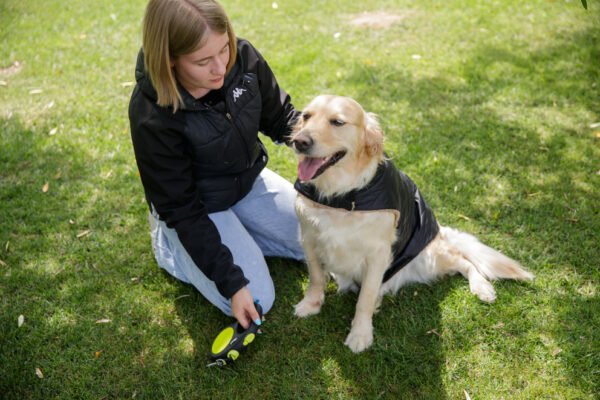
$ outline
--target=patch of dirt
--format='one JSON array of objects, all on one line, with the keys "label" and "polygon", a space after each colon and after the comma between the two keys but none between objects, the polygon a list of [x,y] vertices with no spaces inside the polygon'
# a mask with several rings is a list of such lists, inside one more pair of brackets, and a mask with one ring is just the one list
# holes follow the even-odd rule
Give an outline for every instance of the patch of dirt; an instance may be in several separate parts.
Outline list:
[{"label": "patch of dirt", "polygon": [[414,13],[411,11],[404,11],[400,13],[393,13],[382,11],[378,11],[376,12],[366,12],[350,16],[350,24],[357,27],[380,28],[388,28],[392,25],[400,22]]},{"label": "patch of dirt", "polygon": [[19,61],[15,61],[12,65],[9,66],[4,68],[0,68],[0,75],[3,76],[8,76],[13,75],[19,73],[22,69],[23,64]]}]

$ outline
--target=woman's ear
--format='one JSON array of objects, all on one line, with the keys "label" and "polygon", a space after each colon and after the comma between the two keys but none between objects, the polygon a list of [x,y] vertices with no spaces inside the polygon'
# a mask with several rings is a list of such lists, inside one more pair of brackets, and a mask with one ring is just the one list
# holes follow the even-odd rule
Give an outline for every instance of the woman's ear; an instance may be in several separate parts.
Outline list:
[{"label": "woman's ear", "polygon": [[372,113],[365,113],[365,148],[367,155],[372,156],[377,156],[383,154],[383,144],[384,138],[383,131],[379,123],[376,115]]}]

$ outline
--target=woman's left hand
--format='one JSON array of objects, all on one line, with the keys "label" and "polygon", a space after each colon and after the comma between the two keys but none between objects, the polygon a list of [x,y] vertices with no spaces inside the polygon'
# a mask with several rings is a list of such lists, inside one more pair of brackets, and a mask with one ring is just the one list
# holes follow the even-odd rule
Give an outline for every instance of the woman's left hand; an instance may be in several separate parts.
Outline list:
[{"label": "woman's left hand", "polygon": [[244,329],[247,329],[252,322],[256,322],[260,325],[260,317],[255,307],[253,298],[247,286],[245,286],[234,294],[231,299],[232,314],[238,321]]}]

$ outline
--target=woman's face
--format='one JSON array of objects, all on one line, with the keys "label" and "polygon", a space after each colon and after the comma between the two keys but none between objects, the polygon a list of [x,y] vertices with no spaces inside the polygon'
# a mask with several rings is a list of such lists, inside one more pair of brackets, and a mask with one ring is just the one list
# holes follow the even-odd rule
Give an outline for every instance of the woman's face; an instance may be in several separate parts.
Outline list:
[{"label": "woman's face", "polygon": [[171,65],[174,70],[178,82],[195,98],[199,98],[207,94],[210,90],[219,89],[223,86],[226,69],[230,57],[229,50],[229,38],[227,33],[221,34],[210,31],[208,39],[202,47],[192,52],[173,59]]}]

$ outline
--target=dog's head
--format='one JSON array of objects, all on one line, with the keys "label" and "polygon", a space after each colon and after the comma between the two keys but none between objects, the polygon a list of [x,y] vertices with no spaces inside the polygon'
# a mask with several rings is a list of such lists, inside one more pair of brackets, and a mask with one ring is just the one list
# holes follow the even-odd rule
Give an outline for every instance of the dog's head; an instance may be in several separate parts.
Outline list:
[{"label": "dog's head", "polygon": [[312,100],[305,108],[294,129],[291,139],[294,148],[298,155],[298,177],[302,182],[311,181],[321,190],[325,185],[333,192],[342,192],[353,189],[358,185],[366,176],[372,174],[383,157],[383,132],[374,114],[368,113],[355,101],[348,97],[321,95]]}]

